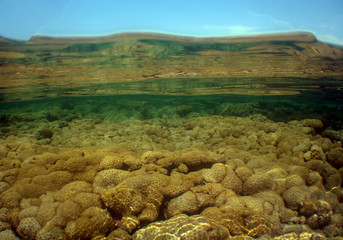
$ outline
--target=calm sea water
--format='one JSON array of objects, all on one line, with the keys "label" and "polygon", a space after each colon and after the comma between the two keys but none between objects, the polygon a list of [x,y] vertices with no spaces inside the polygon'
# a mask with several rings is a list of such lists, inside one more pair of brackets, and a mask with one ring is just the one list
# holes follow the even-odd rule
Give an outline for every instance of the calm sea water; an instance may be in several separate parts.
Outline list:
[{"label": "calm sea water", "polygon": [[214,115],[229,116],[240,116],[244,117],[256,114],[262,114],[272,120],[285,122],[297,119],[314,118],[323,120],[326,126],[340,130],[343,126],[343,84],[340,80],[328,79],[276,78],[223,78],[217,79],[189,78],[181,79],[155,79],[140,81],[101,84],[89,86],[82,86],[66,88],[54,87],[32,86],[30,90],[7,93],[3,91],[1,95],[3,101],[0,103],[1,123],[3,127],[16,121],[31,121],[45,119],[49,121],[81,119],[86,118],[106,120],[116,122],[131,119],[145,120],[155,118],[171,119],[176,118],[189,118]]}]

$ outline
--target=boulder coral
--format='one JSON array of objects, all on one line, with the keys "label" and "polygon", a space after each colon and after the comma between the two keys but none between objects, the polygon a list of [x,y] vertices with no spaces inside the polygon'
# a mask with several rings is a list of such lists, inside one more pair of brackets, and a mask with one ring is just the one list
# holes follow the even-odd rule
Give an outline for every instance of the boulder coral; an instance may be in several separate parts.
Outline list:
[{"label": "boulder coral", "polygon": [[133,236],[133,240],[154,239],[183,239],[187,240],[196,239],[226,239],[229,234],[227,230],[223,227],[217,224],[206,217],[197,215],[189,216],[181,214],[164,221],[152,223],[145,228],[137,231]]},{"label": "boulder coral", "polygon": [[321,136],[323,125],[319,120],[293,121],[289,123],[273,122],[260,116],[248,118],[217,117],[162,121],[154,120],[111,124],[99,121],[84,122],[85,134],[90,133],[94,126],[105,136],[104,129],[116,131],[105,133],[112,138],[99,139],[97,134],[89,134],[88,143],[96,145],[74,148],[66,148],[72,143],[67,136],[64,145],[58,139],[61,135],[75,134],[72,138],[77,138],[79,133],[70,125],[68,134],[65,129],[54,129],[50,145],[43,145],[32,140],[12,136],[0,141],[0,239],[129,239],[233,239],[237,238],[284,239],[342,238],[343,217],[342,176],[341,156],[342,146],[328,138]]},{"label": "boulder coral", "polygon": [[80,217],[73,221],[69,221],[65,229],[66,236],[70,239],[92,239],[99,236],[105,236],[114,229],[114,221],[111,217],[107,210],[97,207],[90,207],[83,212]]}]

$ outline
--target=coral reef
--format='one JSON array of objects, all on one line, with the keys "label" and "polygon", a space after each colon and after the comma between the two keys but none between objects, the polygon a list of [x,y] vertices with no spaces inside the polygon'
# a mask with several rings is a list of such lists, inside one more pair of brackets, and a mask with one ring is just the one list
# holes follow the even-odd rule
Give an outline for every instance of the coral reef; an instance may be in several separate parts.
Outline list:
[{"label": "coral reef", "polygon": [[187,240],[196,239],[226,239],[228,233],[226,229],[222,226],[216,224],[209,219],[203,216],[196,215],[190,216],[190,217],[184,214],[180,214],[165,221],[153,223],[149,225],[145,228],[138,231],[133,235],[133,240],[154,239],[183,239]]},{"label": "coral reef", "polygon": [[[76,129],[71,123],[67,129],[55,130],[49,146],[31,139],[12,136],[0,141],[0,239],[151,239],[155,238],[172,239],[232,239],[238,238],[311,239],[338,238],[343,236],[342,147],[339,143],[319,135],[324,126],[320,121],[311,119],[286,123],[271,121],[260,115],[245,118],[227,117],[196,118],[187,120],[155,121],[137,121],[116,124],[105,122],[81,122]],[[69,148],[76,138],[79,143],[78,147]],[[84,127],[85,131],[79,132],[80,126]]]}]

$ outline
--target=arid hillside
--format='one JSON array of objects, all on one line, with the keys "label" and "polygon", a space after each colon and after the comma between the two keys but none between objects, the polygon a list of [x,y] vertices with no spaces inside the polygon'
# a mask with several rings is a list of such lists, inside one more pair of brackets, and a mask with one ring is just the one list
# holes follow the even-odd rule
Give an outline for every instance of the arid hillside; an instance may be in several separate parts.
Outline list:
[{"label": "arid hillside", "polygon": [[215,78],[228,77],[295,77],[343,79],[343,48],[318,41],[313,34],[298,32],[298,33],[235,38],[194,38],[168,35],[143,33],[129,33],[97,38],[56,38],[36,36],[25,42],[0,38],[0,86],[3,92],[8,92],[41,87],[77,86],[94,84],[158,78],[188,78],[196,76],[200,78],[211,77]]}]

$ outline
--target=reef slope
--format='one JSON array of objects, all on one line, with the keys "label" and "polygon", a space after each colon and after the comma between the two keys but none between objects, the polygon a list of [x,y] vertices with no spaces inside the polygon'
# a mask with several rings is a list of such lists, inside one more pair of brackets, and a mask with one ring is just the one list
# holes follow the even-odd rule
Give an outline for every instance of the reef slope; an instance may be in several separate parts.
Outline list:
[{"label": "reef slope", "polygon": [[215,117],[184,120],[171,120],[135,121],[116,124],[104,121],[77,120],[52,135],[46,134],[45,138],[50,138],[51,146],[43,145],[31,139],[12,136],[0,141],[0,196],[1,204],[0,213],[1,239],[16,239],[18,235],[23,239],[152,239],[168,235],[170,239],[221,239],[235,239],[239,236],[268,239],[330,239],[342,237],[343,217],[342,191],[343,155],[341,131],[328,131],[324,134],[321,120],[310,119],[285,123],[271,121],[259,114],[249,117]]}]

